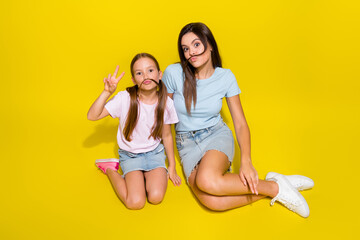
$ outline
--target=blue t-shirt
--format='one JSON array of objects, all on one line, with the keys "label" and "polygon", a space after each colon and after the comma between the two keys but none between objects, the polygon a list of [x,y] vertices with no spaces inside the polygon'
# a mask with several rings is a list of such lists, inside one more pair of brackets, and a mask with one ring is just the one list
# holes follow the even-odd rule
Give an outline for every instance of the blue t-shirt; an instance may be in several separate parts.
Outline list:
[{"label": "blue t-shirt", "polygon": [[167,67],[165,71],[162,79],[167,87],[168,93],[173,93],[173,98],[175,107],[179,120],[175,127],[177,132],[194,131],[213,126],[218,123],[221,117],[220,115],[220,111],[222,107],[222,99],[225,97],[231,97],[240,94],[240,90],[235,77],[231,70],[217,67],[211,77],[205,79],[197,80],[197,99],[195,109],[192,103],[191,111],[191,115],[187,114],[183,92],[184,74],[181,66],[179,63],[173,64]]}]

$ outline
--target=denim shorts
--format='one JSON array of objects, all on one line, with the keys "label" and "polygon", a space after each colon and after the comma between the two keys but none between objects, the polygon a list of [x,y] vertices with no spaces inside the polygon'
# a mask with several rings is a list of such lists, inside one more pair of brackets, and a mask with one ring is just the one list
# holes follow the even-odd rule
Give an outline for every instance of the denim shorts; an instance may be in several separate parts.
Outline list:
[{"label": "denim shorts", "polygon": [[166,169],[165,161],[166,157],[164,153],[164,147],[161,143],[153,150],[148,152],[140,153],[134,153],[119,149],[119,155],[120,165],[124,176],[129,172],[138,170],[143,171],[149,171],[161,167]]},{"label": "denim shorts", "polygon": [[234,155],[234,139],[231,131],[221,118],[220,121],[215,125],[211,127],[195,131],[185,132],[178,132],[176,136],[176,143],[179,154],[185,175],[187,180],[191,173],[201,160],[207,151],[211,150],[215,150],[223,152],[227,156],[231,166]]}]

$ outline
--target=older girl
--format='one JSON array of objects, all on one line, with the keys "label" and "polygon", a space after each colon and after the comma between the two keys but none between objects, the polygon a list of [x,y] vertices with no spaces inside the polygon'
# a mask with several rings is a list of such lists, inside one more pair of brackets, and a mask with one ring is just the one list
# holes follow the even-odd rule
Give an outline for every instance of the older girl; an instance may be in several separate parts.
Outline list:
[{"label": "older girl", "polygon": [[[313,184],[311,179],[298,175],[290,177],[275,173],[270,173],[266,179],[270,181],[258,180],[258,174],[252,164],[250,152],[250,135],[248,126],[244,115],[239,96],[240,90],[234,75],[229,69],[223,69],[221,60],[216,42],[210,30],[204,23],[190,23],[181,30],[178,40],[178,50],[181,62],[170,66],[165,70],[163,79],[166,85],[170,97],[172,98],[180,121],[176,125],[176,143],[185,175],[192,191],[202,204],[213,210],[222,211],[246,205],[266,197],[272,198],[272,204],[277,200],[293,211],[304,217],[309,216],[309,209],[305,200],[295,187],[300,184],[302,188],[310,188]],[[234,140],[231,131],[222,120],[220,113],[223,97],[225,97],[233,120],[236,135],[241,152],[241,165],[239,174],[235,174],[228,171],[234,156]]]}]

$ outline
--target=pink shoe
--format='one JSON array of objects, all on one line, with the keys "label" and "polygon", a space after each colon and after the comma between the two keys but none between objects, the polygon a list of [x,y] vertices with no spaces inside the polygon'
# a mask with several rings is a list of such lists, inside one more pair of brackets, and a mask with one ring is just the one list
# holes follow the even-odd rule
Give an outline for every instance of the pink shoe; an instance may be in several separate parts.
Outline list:
[{"label": "pink shoe", "polygon": [[119,168],[119,159],[113,158],[109,159],[100,159],[96,160],[95,164],[99,169],[103,171],[104,174],[106,174],[106,171],[108,168],[117,172]]}]

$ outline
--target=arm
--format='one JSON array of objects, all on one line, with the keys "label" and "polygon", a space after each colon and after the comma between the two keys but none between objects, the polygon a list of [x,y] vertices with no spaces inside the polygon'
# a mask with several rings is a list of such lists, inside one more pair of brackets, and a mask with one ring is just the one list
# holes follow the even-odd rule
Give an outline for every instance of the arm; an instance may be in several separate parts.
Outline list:
[{"label": "arm", "polygon": [[240,100],[239,95],[235,95],[226,99],[232,118],[235,130],[237,140],[240,148],[241,154],[241,163],[240,170],[239,174],[242,181],[245,186],[248,184],[252,192],[258,194],[257,189],[258,180],[258,176],[256,171],[252,164],[251,158],[250,147],[250,132],[244,114],[241,104]]},{"label": "arm", "polygon": [[162,138],[166,153],[169,163],[168,169],[169,173],[169,177],[175,186],[179,186],[181,183],[181,179],[177,174],[175,166],[174,147],[173,143],[173,139],[171,131],[171,125],[169,124],[165,124],[164,123],[163,128]]},{"label": "arm", "polygon": [[93,121],[101,119],[109,115],[109,113],[104,106],[105,106],[107,99],[115,92],[118,83],[125,73],[123,72],[117,79],[116,76],[119,70],[119,66],[117,66],[113,76],[112,77],[110,73],[108,77],[104,79],[104,90],[91,106],[88,112],[87,117],[88,119]]},{"label": "arm", "polygon": [[104,90],[91,106],[88,112],[87,116],[88,120],[92,120],[93,121],[101,119],[109,115],[109,113],[104,106],[105,106],[107,100],[111,95],[111,93],[107,91]]}]

